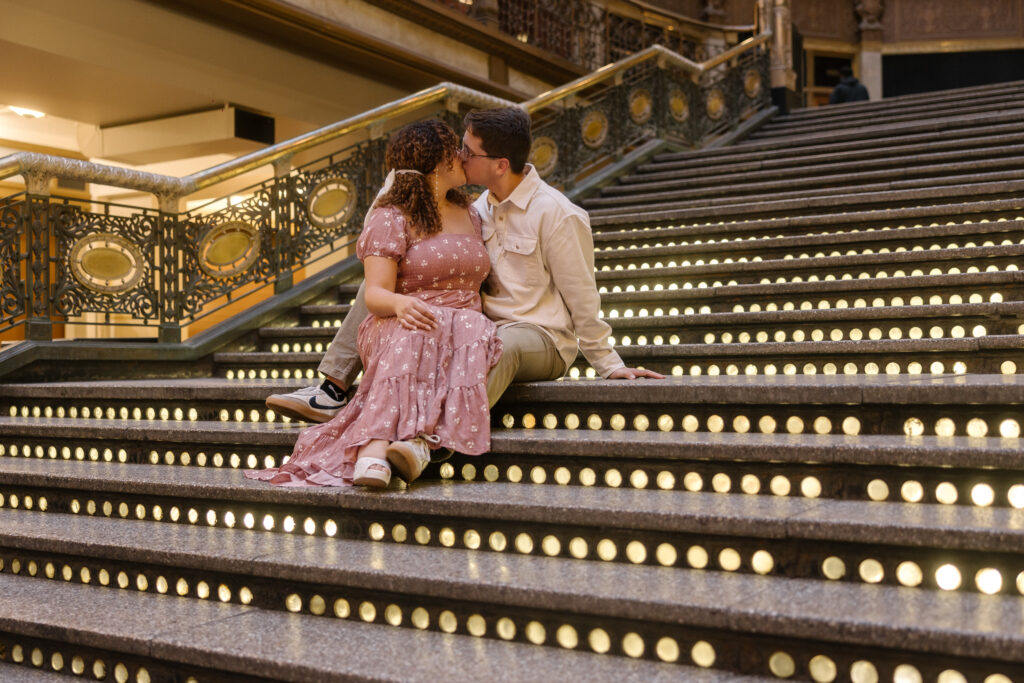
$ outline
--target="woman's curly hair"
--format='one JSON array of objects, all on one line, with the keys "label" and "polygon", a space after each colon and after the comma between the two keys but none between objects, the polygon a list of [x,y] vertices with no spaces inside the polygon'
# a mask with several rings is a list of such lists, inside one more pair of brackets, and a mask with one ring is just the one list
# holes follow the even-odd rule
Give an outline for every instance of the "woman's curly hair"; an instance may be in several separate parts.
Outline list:
[{"label": "woman's curly hair", "polygon": [[[417,234],[423,237],[439,233],[442,229],[439,208],[435,200],[431,180],[426,176],[439,165],[446,164],[450,168],[457,160],[460,140],[450,126],[438,120],[427,120],[406,125],[391,136],[386,152],[386,164],[389,169],[409,169],[418,171],[423,175],[398,173],[390,190],[375,202],[377,206],[392,206],[402,211],[410,221]],[[459,206],[465,207],[469,205],[470,199],[461,189],[454,188],[448,192],[446,199]]]}]

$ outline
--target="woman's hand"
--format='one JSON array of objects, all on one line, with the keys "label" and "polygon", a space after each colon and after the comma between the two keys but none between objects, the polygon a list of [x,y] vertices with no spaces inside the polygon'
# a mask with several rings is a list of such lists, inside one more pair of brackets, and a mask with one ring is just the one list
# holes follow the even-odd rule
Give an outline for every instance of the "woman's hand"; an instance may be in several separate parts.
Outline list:
[{"label": "woman's hand", "polygon": [[394,304],[394,313],[400,324],[405,328],[411,330],[431,330],[437,327],[436,319],[429,305],[414,296],[396,295],[396,300]]}]

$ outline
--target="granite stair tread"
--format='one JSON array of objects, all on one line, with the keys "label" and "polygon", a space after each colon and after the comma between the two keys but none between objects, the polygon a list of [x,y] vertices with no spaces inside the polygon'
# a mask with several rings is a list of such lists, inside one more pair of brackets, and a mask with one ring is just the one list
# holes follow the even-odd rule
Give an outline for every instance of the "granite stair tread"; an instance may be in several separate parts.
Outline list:
[{"label": "granite stair tread", "polygon": [[[734,220],[737,216],[776,213],[790,214],[809,212],[827,208],[835,210],[856,210],[904,202],[908,203],[946,199],[956,204],[956,200],[998,198],[1024,190],[1024,180],[1008,180],[1004,181],[969,183],[948,186],[907,189],[873,189],[869,191],[834,193],[825,196],[778,199],[773,194],[737,198],[715,198],[690,201],[680,206],[678,202],[647,202],[642,214],[645,222],[677,220],[693,217],[726,217]],[[637,211],[637,206],[623,205],[590,210],[592,220],[614,218],[620,223],[631,221],[631,212]],[[1015,200],[1011,207],[1020,209],[1020,200]],[[979,207],[975,205],[972,210],[978,211]]]},{"label": "granite stair tread", "polygon": [[43,669],[35,669],[14,664],[0,663],[0,681],[7,683],[65,683],[72,679],[68,676]]},{"label": "granite stair tread", "polygon": [[[921,104],[913,107],[890,110],[884,114],[886,124],[896,125],[910,121],[914,123],[949,116],[953,117],[992,112],[1000,112],[1020,104],[1020,93],[1004,93],[982,103],[965,103],[961,102]],[[879,112],[848,111],[833,119],[817,120],[807,119],[795,121],[774,119],[752,132],[749,139],[754,140],[797,134],[804,134],[830,130],[853,131],[867,127],[875,128],[879,126]]]},{"label": "granite stair tread", "polygon": [[815,107],[797,108],[779,117],[791,119],[806,117],[826,117],[841,116],[850,111],[887,109],[891,107],[900,108],[907,104],[920,102],[929,103],[951,100],[972,100],[979,96],[1005,92],[1017,92],[1024,89],[1024,81],[1008,81],[946,90],[907,94],[868,102],[841,103],[827,107]]},{"label": "granite stair tread", "polygon": [[625,292],[601,292],[602,303],[606,306],[640,302],[670,302],[688,300],[696,301],[718,299],[728,300],[759,296],[806,295],[833,293],[849,293],[851,299],[857,294],[867,292],[921,290],[922,294],[932,293],[940,289],[962,290],[967,287],[1004,284],[1008,285],[1024,282],[1024,271],[995,271],[995,272],[910,276],[898,278],[843,279],[793,282],[749,283],[674,290],[669,289]]},{"label": "granite stair tread", "polygon": [[916,177],[887,179],[899,174],[874,171],[862,174],[855,173],[816,177],[800,180],[787,179],[782,181],[747,184],[731,182],[716,189],[706,187],[649,191],[648,188],[632,186],[629,192],[616,196],[602,196],[583,200],[582,205],[590,211],[609,211],[618,207],[636,205],[659,206],[667,204],[697,205],[709,207],[769,199],[780,202],[797,199],[806,201],[828,199],[834,196],[860,198],[859,203],[877,203],[872,195],[887,193],[902,193],[906,199],[935,196],[968,196],[970,190],[978,194],[1015,191],[1024,176],[1024,171],[1014,168],[994,171],[973,171],[956,175],[941,173],[936,177]]},{"label": "granite stair tread", "polygon": [[707,263],[702,265],[670,266],[613,270],[597,270],[595,277],[599,284],[612,280],[649,279],[653,277],[666,277],[698,276],[715,273],[753,273],[801,270],[804,274],[815,269],[866,266],[892,266],[937,262],[967,262],[989,258],[1014,257],[1024,254],[1024,244],[1000,245],[898,252],[829,256],[812,256],[788,259],[783,258],[767,259],[759,261]]},{"label": "granite stair tread", "polygon": [[837,158],[846,158],[846,154],[873,156],[877,154],[876,150],[945,149],[974,145],[977,139],[997,139],[1001,136],[1016,136],[1024,131],[1021,121],[1011,117],[982,126],[972,127],[962,127],[952,126],[947,129],[934,129],[891,137],[885,137],[872,141],[861,139],[838,141],[832,144],[825,141],[789,148],[783,144],[765,142],[751,143],[745,141],[742,155],[735,155],[735,148],[710,149],[699,152],[677,152],[657,154],[651,161],[637,166],[634,173],[644,173],[650,170],[664,170],[720,166],[767,161],[786,163],[786,159],[794,155],[806,155],[810,158],[825,158],[832,149]]},{"label": "granite stair tread", "polygon": [[[261,536],[256,544],[252,532],[140,522],[115,522],[102,518],[77,518],[62,527],[40,513],[1,513],[0,544],[8,547],[234,573],[241,569],[251,576],[465,600],[522,608],[538,607],[558,612],[686,625],[817,640],[833,639],[816,629],[842,634],[843,641],[879,647],[899,638],[904,648],[1024,661],[1024,618],[1017,607],[1018,597],[936,593],[928,590],[908,591],[893,587],[695,570],[568,560],[564,559],[278,534]],[[852,614],[847,608],[865,602],[872,607]],[[0,576],[0,595],[5,581],[23,577]],[[1008,621],[993,625],[993,612]],[[128,548],[117,539],[131,538]],[[125,595],[112,588],[104,593]]]},{"label": "granite stair tread", "polygon": [[[998,239],[1024,230],[1024,217],[992,220],[953,222],[944,219],[905,224],[876,226],[872,224],[847,226],[836,225],[833,230],[822,224],[832,216],[820,216],[816,222],[813,217],[802,217],[798,222],[785,219],[771,219],[671,226],[596,232],[594,238],[596,248],[595,257],[599,261],[607,255],[651,249],[650,242],[680,239],[686,242],[657,248],[714,248],[716,244],[740,244],[747,242],[758,245],[842,244],[864,242],[879,243],[920,239],[966,238],[981,239]],[[779,234],[783,229],[818,226],[818,230],[786,235]],[[622,250],[605,242],[619,242],[636,246],[631,249],[626,245]],[[742,233],[733,237],[730,233]],[[700,243],[688,241],[700,239]]]},{"label": "granite stair tread", "polygon": [[[897,376],[861,375],[836,375],[679,377],[633,382],[600,379],[518,383],[511,385],[505,396],[514,401],[545,397],[562,401],[572,401],[574,395],[586,396],[584,400],[628,404],[643,398],[671,403],[693,400],[705,402],[719,396],[723,402],[751,400],[787,401],[802,397],[812,401],[875,402],[919,404],[962,402],[1024,403],[1024,375],[945,375]],[[255,380],[230,380],[223,378],[173,379],[36,383],[14,383],[2,385],[5,397],[64,397],[88,399],[137,398],[157,389],[165,390],[176,398],[193,399],[262,399],[271,393],[287,391],[310,385],[310,380],[263,379]],[[0,426],[26,420],[38,420],[40,424],[58,424],[57,419],[0,417]],[[151,421],[151,426],[180,424],[174,421]],[[98,424],[100,420],[82,420],[87,424]],[[236,423],[227,423],[225,428],[239,428]],[[111,424],[129,424],[115,419]]]},{"label": "granite stair tread", "polygon": [[711,160],[649,162],[638,166],[629,174],[618,178],[618,182],[626,185],[643,182],[675,179],[680,180],[716,174],[738,176],[756,171],[785,170],[796,172],[800,168],[810,167],[843,169],[886,165],[895,159],[905,162],[920,157],[926,160],[941,160],[1004,155],[1001,147],[1011,147],[1024,143],[1024,126],[994,126],[973,135],[966,135],[951,139],[932,136],[907,136],[900,144],[887,147],[859,147],[831,152],[823,145],[823,149],[805,148],[800,156],[767,152],[757,153],[724,163]]},{"label": "granite stair tread", "polygon": [[39,487],[89,492],[83,495],[126,495],[156,499],[208,500],[239,505],[277,505],[315,510],[353,511],[372,519],[374,514],[425,518],[432,516],[464,520],[548,524],[606,530],[690,533],[806,541],[817,540],[902,547],[916,547],[1024,554],[1024,511],[1011,508],[766,496],[654,490],[650,489],[534,486],[502,482],[424,481],[410,487],[393,487],[387,495],[348,488],[284,489],[244,478],[239,470],[88,462],[47,462],[12,459],[0,472],[0,486]]},{"label": "granite stair tread", "polygon": [[[567,466],[578,460],[625,459],[642,463],[645,457],[665,460],[828,463],[858,465],[882,465],[896,461],[906,466],[1024,469],[1019,438],[880,434],[816,434],[650,431],[535,429],[495,429],[492,433],[491,454],[563,457]],[[290,449],[305,423],[172,422],[27,418],[0,418],[0,437],[18,437],[115,440],[141,443],[218,444]],[[858,402],[842,395],[841,387],[808,396],[797,392],[745,391],[737,384],[729,391],[696,391],[680,395],[679,403],[710,405],[709,401],[734,401],[723,406],[831,405],[842,408],[892,406],[894,402]],[[509,396],[513,405],[563,403],[565,396],[557,392]],[[984,405],[971,397],[989,398],[994,406],[1003,404],[984,393],[949,392],[947,406]],[[650,395],[634,396],[633,404],[643,406],[658,402]],[[900,395],[907,405],[915,405],[911,387]],[[25,462],[19,458],[6,458],[6,463]],[[587,399],[591,405],[600,406],[597,400]]]},{"label": "granite stair tread", "polygon": [[[615,330],[641,329],[678,329],[701,326],[748,324],[772,324],[831,321],[918,320],[941,318],[952,321],[965,316],[975,317],[998,316],[1016,317],[1024,315],[1024,300],[997,303],[867,307],[859,308],[837,308],[783,311],[737,312],[721,312],[682,315],[638,316],[627,318],[605,318]],[[266,327],[259,330],[260,337],[268,339],[291,338],[333,338],[338,327],[325,326]]]},{"label": "granite stair tread", "polygon": [[[706,169],[699,175],[656,178],[646,177],[623,177],[621,184],[602,189],[601,196],[637,195],[659,191],[675,191],[674,197],[683,198],[688,195],[678,194],[681,179],[685,178],[686,191],[693,194],[714,192],[741,194],[760,190],[809,188],[821,186],[842,186],[887,179],[919,179],[968,171],[975,172],[995,169],[1020,168],[1019,156],[1024,150],[1024,145],[1008,145],[999,149],[1000,154],[974,149],[953,153],[909,155],[905,157],[888,156],[871,162],[864,161],[824,164],[807,163],[784,169],[741,169],[741,175],[734,172],[716,173]],[[911,167],[906,164],[911,160],[915,163]]]},{"label": "granite stair tread", "polygon": [[[980,221],[1002,215],[1019,218],[1024,210],[1024,203],[1019,199],[991,199],[979,198],[978,200],[924,205],[873,208],[846,207],[842,213],[828,212],[776,217],[751,218],[726,215],[720,216],[707,212],[691,212],[688,216],[672,217],[663,212],[652,219],[645,211],[610,216],[590,215],[596,238],[603,232],[617,233],[639,231],[642,226],[692,218],[698,222],[677,229],[687,232],[703,232],[714,234],[752,230],[795,230],[806,229],[819,230],[833,226],[871,226],[897,221],[922,220],[945,222],[964,217],[977,217]],[[624,230],[623,225],[631,226]]]},{"label": "granite stair tread", "polygon": [[338,680],[375,681],[423,681],[536,680],[537,671],[564,679],[580,676],[597,681],[678,681],[680,675],[708,681],[755,680],[721,672],[615,657],[595,657],[585,653],[463,636],[394,628],[351,620],[306,617],[238,605],[193,600],[0,574],[0,630],[27,636],[47,638],[94,648],[98,647],[157,660],[285,681]]},{"label": "granite stair tread", "polygon": [[[877,117],[866,119],[862,125],[852,125],[845,129],[840,122],[829,122],[806,126],[786,127],[777,130],[767,129],[753,132],[746,141],[751,144],[764,140],[784,139],[792,143],[824,136],[831,136],[840,140],[858,137],[890,137],[900,131],[911,132],[930,125],[960,122],[980,123],[979,119],[1000,117],[1009,111],[1021,111],[1012,105],[1019,103],[1019,98],[1011,98],[1009,108],[1005,104],[982,105],[961,108],[953,112],[938,112],[934,115],[928,114],[904,117],[893,116],[892,121],[879,122]],[[745,146],[742,142],[736,148]]]},{"label": "granite stair tread", "polygon": [[[685,356],[694,358],[723,359],[768,356],[789,356],[832,355],[844,357],[876,353],[970,353],[979,351],[1024,349],[1024,335],[991,335],[976,338],[902,339],[845,341],[762,342],[719,344],[674,344],[616,347],[617,351],[624,359],[638,361],[671,359]],[[276,353],[275,352],[225,352],[214,354],[215,363],[231,366],[315,364],[320,362],[323,353],[303,352]]]}]

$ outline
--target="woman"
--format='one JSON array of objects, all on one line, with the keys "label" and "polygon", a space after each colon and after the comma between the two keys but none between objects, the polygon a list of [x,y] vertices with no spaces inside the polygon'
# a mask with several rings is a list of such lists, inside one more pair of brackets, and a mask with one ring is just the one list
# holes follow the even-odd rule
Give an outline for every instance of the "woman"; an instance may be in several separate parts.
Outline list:
[{"label": "woman", "polygon": [[368,316],[359,327],[358,346],[365,372],[353,400],[331,421],[305,429],[297,440],[291,460],[279,468],[246,472],[246,476],[285,486],[334,486],[356,484],[382,488],[389,484],[392,466],[411,483],[429,462],[429,448],[447,447],[469,455],[486,452],[490,446],[489,413],[485,385],[487,373],[501,356],[501,343],[493,323],[482,314],[479,290],[491,267],[482,239],[480,218],[459,189],[467,181],[458,155],[459,141],[452,128],[437,120],[409,124],[391,137],[386,154],[390,175],[367,217],[357,245],[357,255],[364,264]]}]

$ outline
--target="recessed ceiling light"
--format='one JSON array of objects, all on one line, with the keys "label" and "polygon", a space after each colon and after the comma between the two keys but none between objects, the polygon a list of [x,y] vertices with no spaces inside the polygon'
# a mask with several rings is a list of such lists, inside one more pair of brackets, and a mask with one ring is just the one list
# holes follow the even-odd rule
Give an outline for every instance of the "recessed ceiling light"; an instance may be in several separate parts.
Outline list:
[{"label": "recessed ceiling light", "polygon": [[45,116],[43,112],[22,107],[10,106],[8,108],[17,115],[28,118],[41,118]]}]

